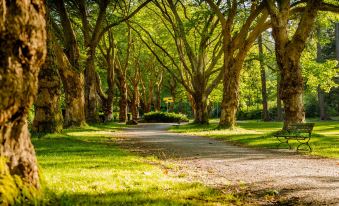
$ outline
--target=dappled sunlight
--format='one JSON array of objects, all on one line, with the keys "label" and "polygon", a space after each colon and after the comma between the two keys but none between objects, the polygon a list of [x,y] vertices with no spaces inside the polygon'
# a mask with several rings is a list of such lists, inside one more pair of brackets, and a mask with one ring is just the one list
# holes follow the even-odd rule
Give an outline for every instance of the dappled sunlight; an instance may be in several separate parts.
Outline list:
[{"label": "dappled sunlight", "polygon": [[229,193],[225,194],[197,183],[189,183],[185,180],[175,175],[169,175],[162,167],[156,166],[158,161],[154,156],[146,157],[142,158],[117,148],[113,141],[115,133],[112,133],[109,129],[100,131],[96,127],[92,127],[90,131],[86,128],[74,130],[66,130],[60,134],[53,134],[33,139],[42,173],[46,182],[46,186],[54,203],[64,205],[146,205],[150,204],[155,205],[216,205],[241,202],[238,198]]},{"label": "dappled sunlight", "polygon": [[[189,134],[187,135],[205,136],[228,141],[245,146],[260,148],[278,149],[277,147],[279,142],[273,136],[274,132],[281,130],[283,123],[281,122],[264,122],[253,120],[248,121],[237,121],[237,126],[234,130],[224,129],[218,130],[216,121],[209,125],[205,125],[201,126],[193,124],[189,124],[177,127],[171,127],[169,131]],[[320,122],[316,122],[313,134],[311,139],[310,144],[313,149],[313,153],[304,153],[311,155],[317,155],[325,157],[332,157],[339,158],[339,126],[338,122],[330,121],[322,121]],[[299,143],[295,140],[291,140],[290,143],[292,148],[296,148]],[[279,149],[287,149],[288,145],[281,145]]]}]

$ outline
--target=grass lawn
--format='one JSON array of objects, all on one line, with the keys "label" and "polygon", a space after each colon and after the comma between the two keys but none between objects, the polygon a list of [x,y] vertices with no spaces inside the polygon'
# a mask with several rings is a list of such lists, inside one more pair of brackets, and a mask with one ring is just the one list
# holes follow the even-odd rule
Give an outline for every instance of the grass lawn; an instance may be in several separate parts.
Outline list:
[{"label": "grass lawn", "polygon": [[115,144],[115,137],[111,134],[125,125],[107,124],[105,125],[88,126],[81,129],[70,129],[66,130],[60,134],[54,134],[43,136],[39,138],[33,136],[32,140],[36,150],[41,172],[49,195],[47,196],[51,205],[231,205],[243,205],[242,199],[231,194],[225,194],[220,191],[210,188],[198,183],[189,183],[179,176],[169,175],[161,162],[153,157],[142,157],[118,148]]},{"label": "grass lawn", "polygon": [[[221,130],[216,129],[218,120],[211,120],[210,124],[204,126],[192,124],[182,125],[178,127],[174,127],[170,128],[170,131],[194,135],[205,136],[224,140],[251,147],[266,148],[276,148],[279,142],[273,137],[273,133],[281,129],[283,124],[280,122],[265,122],[252,120],[250,121],[239,121],[236,129],[232,130],[225,129]],[[309,122],[315,122],[315,126],[310,143],[313,150],[310,154],[324,157],[339,158],[339,121],[314,121],[310,120]],[[298,145],[297,142],[292,140],[294,149]],[[285,147],[281,144],[281,148]],[[285,144],[286,148],[288,148]]]}]

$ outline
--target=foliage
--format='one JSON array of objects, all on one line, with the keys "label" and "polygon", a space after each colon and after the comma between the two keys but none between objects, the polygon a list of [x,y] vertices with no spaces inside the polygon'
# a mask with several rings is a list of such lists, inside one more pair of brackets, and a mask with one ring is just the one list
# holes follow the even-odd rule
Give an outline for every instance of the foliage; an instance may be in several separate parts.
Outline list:
[{"label": "foliage", "polygon": [[154,122],[163,123],[180,122],[187,122],[189,121],[186,115],[174,113],[160,112],[148,112],[150,113],[145,113],[144,116],[143,120],[146,122]]}]

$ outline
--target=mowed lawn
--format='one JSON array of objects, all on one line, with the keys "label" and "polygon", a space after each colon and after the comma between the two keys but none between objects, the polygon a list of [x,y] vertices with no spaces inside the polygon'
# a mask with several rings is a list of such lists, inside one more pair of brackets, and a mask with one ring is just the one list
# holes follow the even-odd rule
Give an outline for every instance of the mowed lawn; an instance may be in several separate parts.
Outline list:
[{"label": "mowed lawn", "polygon": [[[186,133],[191,135],[206,136],[233,142],[231,143],[252,147],[276,149],[279,142],[274,136],[273,138],[273,133],[281,129],[283,124],[282,122],[265,122],[253,120],[249,121],[239,121],[237,124],[237,128],[233,130],[225,129],[217,130],[217,124],[218,120],[211,120],[211,124],[203,126],[192,124],[177,126],[173,126],[170,131],[182,133]],[[308,120],[308,122],[314,122],[315,126],[310,143],[313,150],[313,152],[307,154],[320,156],[324,157],[339,158],[339,121],[316,121]],[[293,150],[298,145],[296,141],[292,139]],[[288,148],[287,144],[279,146],[279,148]]]},{"label": "mowed lawn", "polygon": [[242,198],[231,194],[225,194],[220,191],[210,188],[198,183],[191,183],[184,180],[183,177],[168,174],[168,169],[175,169],[174,165],[166,166],[154,157],[142,157],[118,148],[115,143],[117,137],[112,136],[116,130],[120,129],[121,125],[111,124],[107,125],[91,126],[80,129],[65,130],[63,133],[43,136],[39,138],[33,136],[33,142],[36,150],[41,173],[44,180],[44,184],[47,189],[47,200],[50,205],[231,205],[244,205]]}]

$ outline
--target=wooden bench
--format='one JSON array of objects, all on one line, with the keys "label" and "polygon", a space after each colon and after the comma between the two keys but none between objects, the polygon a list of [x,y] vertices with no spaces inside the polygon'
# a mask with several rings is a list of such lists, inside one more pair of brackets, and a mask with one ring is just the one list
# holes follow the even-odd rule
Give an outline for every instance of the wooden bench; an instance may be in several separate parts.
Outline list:
[{"label": "wooden bench", "polygon": [[314,123],[296,123],[289,125],[286,129],[276,133],[274,136],[275,137],[280,141],[279,145],[276,147],[278,147],[282,144],[288,144],[289,148],[290,149],[291,149],[291,145],[289,144],[289,140],[297,140],[299,143],[297,150],[298,151],[301,146],[304,145],[308,146],[308,147],[311,153],[312,149],[309,144],[309,143],[314,125]]}]

